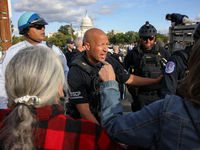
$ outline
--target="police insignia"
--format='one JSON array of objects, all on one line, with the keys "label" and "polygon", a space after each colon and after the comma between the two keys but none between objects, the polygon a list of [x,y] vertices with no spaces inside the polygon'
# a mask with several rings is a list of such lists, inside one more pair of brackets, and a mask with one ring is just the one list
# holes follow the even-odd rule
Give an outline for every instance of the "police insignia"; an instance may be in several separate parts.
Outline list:
[{"label": "police insignia", "polygon": [[6,54],[6,52],[4,52],[4,53],[0,60],[0,64],[2,64],[5,58]]},{"label": "police insignia", "polygon": [[168,74],[172,73],[174,70],[176,65],[173,61],[169,61],[169,63],[168,61],[165,68],[165,72]]},{"label": "police insignia", "polygon": [[121,55],[120,57],[119,55],[119,58],[120,62],[123,62]]}]

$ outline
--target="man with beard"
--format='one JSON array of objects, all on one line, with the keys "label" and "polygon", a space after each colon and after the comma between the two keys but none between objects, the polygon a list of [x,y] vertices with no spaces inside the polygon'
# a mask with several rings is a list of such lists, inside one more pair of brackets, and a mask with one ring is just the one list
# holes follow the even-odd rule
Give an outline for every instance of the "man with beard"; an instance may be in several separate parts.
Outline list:
[{"label": "man with beard", "polygon": [[[130,73],[139,76],[147,78],[152,78],[154,79],[161,75],[168,58],[169,58],[169,54],[168,51],[156,44],[154,44],[155,42],[155,37],[157,32],[156,28],[147,21],[146,20],[146,24],[141,27],[139,31],[140,39],[140,45],[136,47],[125,56],[124,63],[125,69],[129,70]],[[160,85],[151,85],[147,86],[142,86],[138,87],[132,86],[128,86],[128,89],[133,99],[132,107],[132,111],[136,111],[139,110],[146,105],[147,105],[155,101],[160,99]]]}]

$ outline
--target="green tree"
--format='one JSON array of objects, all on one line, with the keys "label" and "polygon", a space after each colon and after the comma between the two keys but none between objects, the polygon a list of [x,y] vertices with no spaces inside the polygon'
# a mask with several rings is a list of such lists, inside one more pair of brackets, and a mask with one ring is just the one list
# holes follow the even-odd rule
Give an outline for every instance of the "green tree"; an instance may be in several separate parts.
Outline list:
[{"label": "green tree", "polygon": [[16,44],[17,43],[21,42],[20,37],[13,35],[12,38],[12,45]]},{"label": "green tree", "polygon": [[[20,42],[25,40],[25,37],[24,36],[20,36],[12,35],[12,45],[13,45]],[[13,34],[14,30],[14,24],[13,26],[12,21],[10,21],[11,30],[11,34]]]},{"label": "green tree", "polygon": [[23,34],[21,37],[20,35],[20,40],[23,41],[25,40],[25,38]]},{"label": "green tree", "polygon": [[111,44],[115,44],[116,42],[115,35],[114,34],[114,30],[110,30],[112,31],[107,33],[108,39],[110,43]]},{"label": "green tree", "polygon": [[130,44],[133,43],[136,38],[135,37],[135,32],[133,31],[129,31],[125,33],[126,37],[125,35],[126,39],[126,43]]},{"label": "green tree", "polygon": [[[49,40],[53,42],[53,44],[57,46],[64,47],[66,44],[67,39],[70,39],[71,37],[71,35],[64,35],[63,33],[59,32],[58,33],[54,33],[50,38],[46,37],[45,41],[49,41]],[[73,36],[74,40],[76,37],[77,36]]]},{"label": "green tree", "polygon": [[[64,26],[60,26],[60,29],[59,27],[58,32],[63,33],[65,35],[71,35],[71,32],[70,25],[66,25]],[[72,29],[72,35],[74,32],[73,27]]]},{"label": "green tree", "polygon": [[[114,31],[115,30],[111,30],[111,31],[107,33],[108,39],[111,45],[112,44],[116,44],[114,45],[119,44],[117,45],[124,44],[130,44],[134,42],[136,40],[139,44],[140,42],[140,37],[138,32],[130,31],[126,32],[125,34],[121,33],[117,33],[115,36]],[[164,43],[168,43],[167,42],[169,39],[169,37],[163,34],[157,33],[156,38],[156,42],[160,40],[161,41],[163,41]]]},{"label": "green tree", "polygon": [[58,32],[63,33],[65,35],[70,35],[71,34],[70,31],[70,25],[66,25],[64,26],[60,26],[60,29],[59,27]]},{"label": "green tree", "polygon": [[159,41],[159,40],[165,42],[163,43],[167,43],[167,42],[169,39],[169,37],[163,34],[157,33],[156,38],[156,42]]},{"label": "green tree", "polygon": [[14,24],[13,26],[11,19],[10,21],[11,29],[11,33],[13,33],[14,29]]},{"label": "green tree", "polygon": [[125,38],[126,40],[125,36],[126,35],[122,33],[118,33],[115,35],[116,41],[115,45],[116,44],[119,45],[120,44],[124,44],[125,42]]},{"label": "green tree", "polygon": [[140,37],[138,32],[135,32],[135,39],[139,44],[140,41]]}]

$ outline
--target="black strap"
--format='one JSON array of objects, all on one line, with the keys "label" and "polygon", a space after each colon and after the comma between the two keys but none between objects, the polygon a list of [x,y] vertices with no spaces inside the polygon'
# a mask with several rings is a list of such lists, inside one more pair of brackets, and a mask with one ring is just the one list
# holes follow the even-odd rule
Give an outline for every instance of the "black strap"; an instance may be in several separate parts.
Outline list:
[{"label": "black strap", "polygon": [[77,66],[81,69],[87,73],[93,78],[97,76],[98,76],[98,75],[91,66],[84,62],[83,57],[76,59],[73,61],[72,62],[70,65],[70,67],[73,66]]},{"label": "black strap", "polygon": [[191,121],[199,137],[200,140],[200,134],[197,128],[191,115],[186,105],[184,100],[182,100],[183,103],[187,113],[190,118]]},{"label": "black strap", "polygon": [[171,55],[176,55],[176,54],[180,56],[183,61],[183,62],[188,68],[189,60],[190,59],[188,59],[187,59],[185,55],[187,55],[188,58],[189,58],[189,55],[187,52],[183,51],[176,51]]},{"label": "black strap", "polygon": [[159,51],[159,45],[158,44],[154,44],[155,46],[155,54],[158,55]]},{"label": "black strap", "polygon": [[23,103],[16,103],[16,107],[21,105],[22,106],[26,106],[30,111],[30,108],[27,104]]},{"label": "black strap", "polygon": [[24,35],[31,40],[37,43],[41,43],[40,42],[32,38],[28,35],[28,31],[27,33],[26,31]]}]

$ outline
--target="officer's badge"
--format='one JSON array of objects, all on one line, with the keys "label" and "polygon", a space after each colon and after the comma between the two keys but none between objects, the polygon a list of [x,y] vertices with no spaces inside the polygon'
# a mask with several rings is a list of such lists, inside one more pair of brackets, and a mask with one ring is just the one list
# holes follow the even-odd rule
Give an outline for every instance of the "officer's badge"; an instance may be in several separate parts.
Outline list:
[{"label": "officer's badge", "polygon": [[176,65],[173,61],[169,61],[169,63],[168,61],[165,68],[165,72],[168,74],[172,73],[174,70],[176,66]]},{"label": "officer's badge", "polygon": [[85,66],[87,65],[83,62],[81,63]]},{"label": "officer's badge", "polygon": [[159,51],[157,55],[160,56],[161,56],[160,52]]},{"label": "officer's badge", "polygon": [[4,52],[4,53],[0,60],[0,64],[2,64],[5,58],[6,54],[6,52]]},{"label": "officer's badge", "polygon": [[121,55],[120,57],[119,55],[119,61],[122,62],[123,62]]}]

